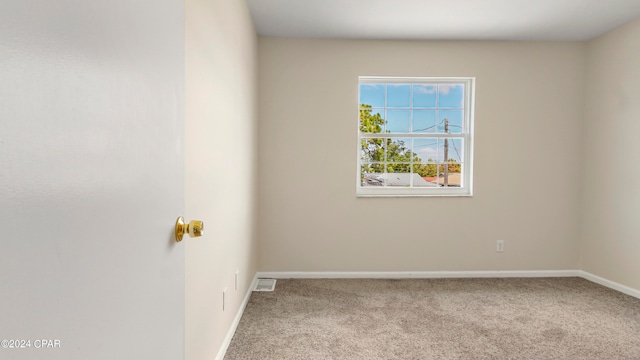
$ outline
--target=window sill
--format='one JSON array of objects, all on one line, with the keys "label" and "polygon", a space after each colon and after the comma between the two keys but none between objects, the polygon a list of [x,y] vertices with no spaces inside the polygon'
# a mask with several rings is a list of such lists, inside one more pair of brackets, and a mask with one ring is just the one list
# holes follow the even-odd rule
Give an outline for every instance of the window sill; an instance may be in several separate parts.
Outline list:
[{"label": "window sill", "polygon": [[375,191],[358,189],[356,192],[356,197],[360,198],[373,197],[473,197],[473,193],[470,191],[464,190],[466,191],[445,191],[434,193],[416,192],[415,190],[411,191],[402,191],[394,190],[390,191],[386,190],[380,191]]}]

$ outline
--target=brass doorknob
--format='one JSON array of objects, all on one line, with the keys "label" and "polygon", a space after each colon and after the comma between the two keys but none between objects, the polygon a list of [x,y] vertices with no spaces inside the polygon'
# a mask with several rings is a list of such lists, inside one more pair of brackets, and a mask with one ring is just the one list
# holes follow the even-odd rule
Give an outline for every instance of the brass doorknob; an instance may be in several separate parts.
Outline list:
[{"label": "brass doorknob", "polygon": [[185,225],[184,219],[181,215],[176,221],[175,228],[175,237],[177,242],[182,241],[183,235],[187,234],[191,237],[197,237],[201,236],[204,232],[204,225],[203,221],[197,220],[193,220],[186,224]]}]

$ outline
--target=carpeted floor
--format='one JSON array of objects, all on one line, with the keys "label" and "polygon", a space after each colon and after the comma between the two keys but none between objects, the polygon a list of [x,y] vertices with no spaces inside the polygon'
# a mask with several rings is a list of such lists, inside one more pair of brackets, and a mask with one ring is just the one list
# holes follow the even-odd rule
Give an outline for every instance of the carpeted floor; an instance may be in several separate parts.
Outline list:
[{"label": "carpeted floor", "polygon": [[348,359],[568,359],[595,359],[602,360],[625,359],[640,359],[640,300],[614,291],[580,278],[510,278],[506,279],[428,279],[382,280],[368,279],[278,280],[275,292],[253,292],[226,356],[225,360]]}]

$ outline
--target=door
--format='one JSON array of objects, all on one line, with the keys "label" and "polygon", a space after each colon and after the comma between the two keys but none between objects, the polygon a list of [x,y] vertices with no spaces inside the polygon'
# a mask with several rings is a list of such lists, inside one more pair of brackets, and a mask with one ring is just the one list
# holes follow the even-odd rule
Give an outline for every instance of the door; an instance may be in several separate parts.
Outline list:
[{"label": "door", "polygon": [[0,359],[184,359],[184,242],[176,243],[173,237],[174,220],[184,212],[184,14],[182,1],[78,0],[25,0],[0,2],[0,342]]}]

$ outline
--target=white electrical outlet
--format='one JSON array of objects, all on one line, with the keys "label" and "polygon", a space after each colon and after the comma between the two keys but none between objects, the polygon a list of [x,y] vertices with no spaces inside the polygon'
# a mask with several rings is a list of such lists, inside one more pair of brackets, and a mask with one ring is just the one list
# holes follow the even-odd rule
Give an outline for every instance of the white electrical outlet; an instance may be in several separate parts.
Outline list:
[{"label": "white electrical outlet", "polygon": [[238,269],[235,273],[235,291],[239,290],[238,289],[239,272],[239,271]]},{"label": "white electrical outlet", "polygon": [[225,288],[222,293],[222,311],[225,311],[225,304],[227,288]]},{"label": "white electrical outlet", "polygon": [[497,240],[496,245],[496,251],[499,252],[503,252],[504,250],[504,240]]}]

